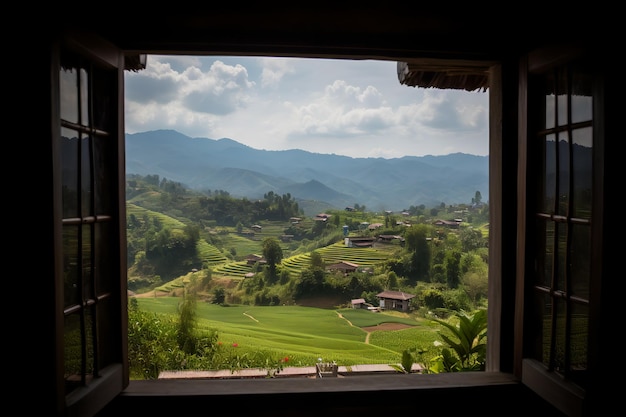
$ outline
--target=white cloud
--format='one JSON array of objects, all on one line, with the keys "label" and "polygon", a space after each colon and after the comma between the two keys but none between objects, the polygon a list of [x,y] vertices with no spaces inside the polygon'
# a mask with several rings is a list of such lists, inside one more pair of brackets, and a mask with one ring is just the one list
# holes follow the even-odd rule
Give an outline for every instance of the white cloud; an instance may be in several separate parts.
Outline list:
[{"label": "white cloud", "polygon": [[174,129],[191,137],[230,138],[257,149],[302,149],[314,152],[332,153],[357,157],[400,157],[406,155],[444,154],[455,152],[486,155],[488,151],[488,97],[486,93],[451,90],[420,89],[401,85],[397,79],[394,62],[245,57],[184,57],[150,56],[146,69],[137,73],[129,72],[126,76],[126,128],[129,133],[159,129]]}]

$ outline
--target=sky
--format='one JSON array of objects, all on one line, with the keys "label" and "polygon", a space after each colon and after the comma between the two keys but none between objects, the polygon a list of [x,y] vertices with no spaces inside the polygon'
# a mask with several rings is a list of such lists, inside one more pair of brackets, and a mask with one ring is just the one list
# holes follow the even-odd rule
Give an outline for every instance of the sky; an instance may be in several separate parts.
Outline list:
[{"label": "sky", "polygon": [[405,156],[442,155],[459,152],[483,156],[488,155],[488,92],[478,91],[427,89],[401,85],[397,76],[397,62],[391,61],[263,57],[167,56],[149,55],[146,68],[138,72],[126,71],[125,76],[125,120],[126,134],[171,128],[192,138],[231,139],[256,149],[267,150],[299,149],[317,153],[342,155],[358,158],[397,158]]}]

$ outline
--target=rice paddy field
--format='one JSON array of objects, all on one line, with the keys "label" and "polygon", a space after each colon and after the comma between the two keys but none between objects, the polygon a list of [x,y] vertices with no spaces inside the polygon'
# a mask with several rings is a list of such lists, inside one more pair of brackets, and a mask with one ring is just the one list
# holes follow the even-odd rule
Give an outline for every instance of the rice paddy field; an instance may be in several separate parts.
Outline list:
[{"label": "rice paddy field", "polygon": [[[236,349],[238,354],[243,355],[247,352],[268,351],[288,357],[292,366],[312,366],[320,359],[347,366],[359,364],[395,364],[400,362],[402,350],[410,348],[427,348],[439,339],[437,332],[441,327],[429,320],[406,314],[381,312],[376,313],[362,309],[328,309],[298,306],[222,306],[199,301],[197,305],[197,326],[200,331],[217,330],[220,344],[230,349]],[[161,314],[176,315],[180,297],[137,298],[140,309]]]}]

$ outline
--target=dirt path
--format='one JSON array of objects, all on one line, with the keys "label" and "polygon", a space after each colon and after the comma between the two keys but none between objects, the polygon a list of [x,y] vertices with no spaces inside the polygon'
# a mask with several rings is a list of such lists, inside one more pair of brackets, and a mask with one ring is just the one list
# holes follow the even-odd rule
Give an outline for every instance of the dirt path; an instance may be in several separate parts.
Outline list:
[{"label": "dirt path", "polygon": [[[413,326],[400,323],[381,323],[381,324],[374,326],[363,327],[359,328],[367,333],[366,336],[365,343],[369,345],[370,334],[375,331],[391,331],[400,330],[408,328]],[[347,321],[350,326],[355,327],[349,320],[344,317],[341,313],[337,312],[337,315],[341,318]]]},{"label": "dirt path", "polygon": [[244,312],[243,315],[251,319],[256,322],[259,322],[259,320],[258,320],[246,312]]}]

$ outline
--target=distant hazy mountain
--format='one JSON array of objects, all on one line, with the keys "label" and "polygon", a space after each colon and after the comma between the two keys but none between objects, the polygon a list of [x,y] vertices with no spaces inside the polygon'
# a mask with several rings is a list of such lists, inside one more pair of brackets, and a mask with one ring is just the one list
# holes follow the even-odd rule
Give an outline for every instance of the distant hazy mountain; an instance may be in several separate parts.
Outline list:
[{"label": "distant hazy mountain", "polygon": [[357,204],[364,206],[371,211],[393,210],[398,211],[423,204],[428,208],[441,204],[471,203],[476,191],[480,191],[483,202],[488,202],[488,157],[457,153],[441,156],[406,157],[389,159],[379,158],[354,158],[336,155],[313,153],[301,150],[270,151],[255,149],[230,139],[191,138],[173,130],[158,130],[126,135],[126,170],[128,174],[155,175],[182,183],[189,188],[197,190],[226,190],[234,197],[261,198],[270,191],[280,195],[289,193],[295,200],[309,200],[315,203],[340,209]]}]

